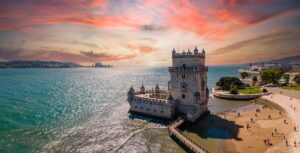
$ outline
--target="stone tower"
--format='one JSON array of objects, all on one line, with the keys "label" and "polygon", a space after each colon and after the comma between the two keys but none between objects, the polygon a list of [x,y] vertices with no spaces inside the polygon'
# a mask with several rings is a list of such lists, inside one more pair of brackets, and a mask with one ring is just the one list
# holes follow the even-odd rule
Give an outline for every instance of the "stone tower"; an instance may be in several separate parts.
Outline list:
[{"label": "stone tower", "polygon": [[205,52],[203,48],[202,52],[197,52],[199,50],[195,47],[193,54],[189,49],[187,52],[183,51],[183,53],[176,53],[175,49],[173,49],[172,54],[172,67],[169,67],[170,79],[168,83],[168,89],[173,98],[178,102],[176,108],[176,112],[177,112],[186,116],[187,120],[194,122],[199,116],[208,111],[207,104],[209,93],[207,87],[207,73],[208,69],[205,65]]}]

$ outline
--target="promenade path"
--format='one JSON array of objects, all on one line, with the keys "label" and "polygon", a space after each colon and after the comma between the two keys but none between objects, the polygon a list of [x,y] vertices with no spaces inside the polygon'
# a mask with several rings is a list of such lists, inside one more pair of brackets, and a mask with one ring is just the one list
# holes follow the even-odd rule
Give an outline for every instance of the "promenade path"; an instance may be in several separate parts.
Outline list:
[{"label": "promenade path", "polygon": [[200,146],[199,146],[190,139],[184,135],[181,131],[176,128],[184,122],[184,120],[182,119],[178,119],[180,120],[177,120],[172,123],[171,124],[168,128],[170,134],[173,135],[182,143],[193,152],[196,153],[207,153],[209,152],[205,150],[205,149]]},{"label": "promenade path", "polygon": [[[272,94],[261,97],[262,98],[272,102],[280,106],[286,111],[287,115],[291,118],[294,123],[294,124],[298,129],[298,131],[296,132],[294,131],[289,137],[289,148],[291,152],[292,153],[300,153],[300,149],[299,145],[300,139],[300,133],[299,129],[300,125],[300,99],[292,98],[288,96],[278,93],[272,93]],[[294,141],[298,142],[297,143],[297,147],[294,146]],[[282,141],[282,145],[285,145],[284,141],[283,143]],[[295,108],[296,110],[293,109]]]},{"label": "promenade path", "polygon": [[288,90],[282,89],[278,87],[267,87],[266,89],[269,91],[273,93],[277,93],[285,95],[291,97],[295,98],[300,99],[300,91],[292,90]]}]

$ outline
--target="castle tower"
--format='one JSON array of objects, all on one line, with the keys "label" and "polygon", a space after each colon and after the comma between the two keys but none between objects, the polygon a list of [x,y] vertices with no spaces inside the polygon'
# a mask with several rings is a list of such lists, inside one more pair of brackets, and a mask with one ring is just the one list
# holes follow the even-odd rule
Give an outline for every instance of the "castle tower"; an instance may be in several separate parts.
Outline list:
[{"label": "castle tower", "polygon": [[172,67],[169,67],[170,79],[168,83],[168,87],[170,94],[171,92],[173,97],[177,102],[176,111],[182,114],[186,115],[187,120],[194,122],[195,120],[205,112],[208,111],[207,106],[208,97],[207,80],[207,73],[208,69],[205,65],[205,52],[199,53],[197,48],[195,46],[194,53],[189,52],[177,53],[173,48],[172,55]]}]

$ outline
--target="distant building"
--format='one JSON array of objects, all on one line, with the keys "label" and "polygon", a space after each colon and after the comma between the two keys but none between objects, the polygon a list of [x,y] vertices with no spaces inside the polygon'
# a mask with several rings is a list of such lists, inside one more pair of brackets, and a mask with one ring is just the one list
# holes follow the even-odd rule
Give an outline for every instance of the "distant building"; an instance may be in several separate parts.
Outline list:
[{"label": "distant building", "polygon": [[105,65],[101,63],[96,63],[95,62],[94,67],[114,67],[111,65]]},{"label": "distant building", "polygon": [[175,49],[173,49],[172,54],[172,67],[169,67],[170,79],[168,83],[168,90],[161,90],[157,84],[154,89],[150,90],[145,90],[144,84],[141,86],[140,91],[135,91],[133,87],[130,88],[128,92],[128,101],[130,105],[130,112],[134,113],[138,113],[155,117],[170,119],[179,114],[184,115],[187,120],[193,122],[203,114],[208,111],[208,106],[207,108],[209,93],[207,86],[207,73],[208,69],[205,65],[205,52],[204,50],[200,53],[196,47],[193,53],[189,50],[187,52],[183,51],[183,53],[176,53]]}]

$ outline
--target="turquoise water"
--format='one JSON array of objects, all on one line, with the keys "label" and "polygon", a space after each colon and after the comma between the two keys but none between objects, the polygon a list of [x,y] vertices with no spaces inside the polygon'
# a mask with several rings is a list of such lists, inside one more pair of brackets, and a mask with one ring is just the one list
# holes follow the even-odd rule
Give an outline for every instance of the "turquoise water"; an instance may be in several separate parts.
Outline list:
[{"label": "turquoise water", "polygon": [[[126,100],[127,89],[132,85],[138,89],[143,82],[146,88],[150,88],[157,83],[165,89],[169,78],[167,68],[136,69],[125,69],[119,68],[103,69],[80,68],[76,69],[0,69],[0,152],[48,152],[52,151],[57,152],[107,152],[113,149],[122,143],[137,127],[128,117],[128,104]],[[208,82],[209,89],[211,89],[219,77],[224,76],[239,76],[237,69],[243,66],[230,66],[226,67],[209,67]],[[244,106],[248,104],[247,102],[228,101],[212,98],[214,104],[210,109],[215,112],[224,111]]]}]

